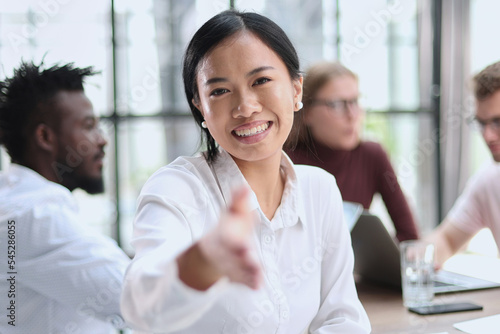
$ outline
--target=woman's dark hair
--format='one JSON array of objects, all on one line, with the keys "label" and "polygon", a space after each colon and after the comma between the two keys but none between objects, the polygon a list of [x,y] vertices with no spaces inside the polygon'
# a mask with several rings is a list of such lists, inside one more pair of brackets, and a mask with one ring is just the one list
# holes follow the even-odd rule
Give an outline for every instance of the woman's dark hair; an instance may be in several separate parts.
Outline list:
[{"label": "woman's dark hair", "polygon": [[274,51],[279,56],[286,66],[292,79],[296,79],[300,78],[299,61],[296,51],[294,47],[285,33],[278,25],[269,19],[256,13],[245,13],[232,10],[227,10],[216,15],[206,22],[194,35],[185,51],[183,63],[183,78],[186,97],[195,120],[201,130],[202,136],[202,144],[204,140],[207,145],[207,161],[212,162],[217,158],[218,152],[217,144],[209,131],[200,125],[204,119],[201,113],[192,102],[193,98],[196,102],[199,98],[197,86],[197,72],[200,63],[209,51],[210,51],[220,44],[225,39],[241,31],[247,31],[256,35],[260,40]]},{"label": "woman's dark hair", "polygon": [[29,136],[38,124],[46,120],[52,112],[50,105],[57,93],[63,90],[78,91],[83,91],[83,82],[86,77],[97,73],[91,67],[83,68],[75,68],[72,63],[64,65],[55,65],[49,69],[41,70],[42,64],[37,66],[32,63],[22,62],[14,72],[13,76],[0,83],[0,144],[4,145],[13,162],[23,162]]}]

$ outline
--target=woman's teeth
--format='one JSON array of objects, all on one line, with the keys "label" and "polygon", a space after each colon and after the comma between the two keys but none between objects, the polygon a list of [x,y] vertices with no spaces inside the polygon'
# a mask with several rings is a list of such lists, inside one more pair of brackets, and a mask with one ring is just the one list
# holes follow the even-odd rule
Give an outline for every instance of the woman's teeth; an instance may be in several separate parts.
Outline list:
[{"label": "woman's teeth", "polygon": [[249,129],[239,130],[235,130],[236,135],[241,137],[245,137],[250,136],[263,132],[268,129],[269,125],[269,123],[265,123],[263,124]]}]

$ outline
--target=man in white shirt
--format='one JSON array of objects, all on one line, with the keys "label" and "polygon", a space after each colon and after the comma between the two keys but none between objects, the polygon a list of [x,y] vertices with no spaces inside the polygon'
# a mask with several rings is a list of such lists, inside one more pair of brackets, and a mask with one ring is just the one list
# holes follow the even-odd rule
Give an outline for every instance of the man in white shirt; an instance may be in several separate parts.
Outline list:
[{"label": "man in white shirt", "polygon": [[458,199],[444,221],[426,238],[435,244],[438,266],[455,253],[482,228],[490,228],[498,247],[500,250],[500,163],[500,113],[500,61],[487,67],[474,77],[474,92],[476,100],[476,113],[473,121],[482,135],[492,155],[494,161],[488,162],[474,177],[470,179],[463,193]]},{"label": "man in white shirt", "polygon": [[113,240],[93,231],[77,220],[77,205],[70,191],[80,188],[92,194],[103,192],[102,163],[106,141],[100,131],[91,103],[84,93],[83,80],[96,73],[90,68],[76,68],[71,64],[44,69],[31,63],[22,63],[13,76],[0,83],[0,142],[6,149],[11,158],[11,166],[0,174],[0,243],[2,250],[0,264],[0,333],[112,333],[123,326],[119,305],[122,280],[129,259]]}]

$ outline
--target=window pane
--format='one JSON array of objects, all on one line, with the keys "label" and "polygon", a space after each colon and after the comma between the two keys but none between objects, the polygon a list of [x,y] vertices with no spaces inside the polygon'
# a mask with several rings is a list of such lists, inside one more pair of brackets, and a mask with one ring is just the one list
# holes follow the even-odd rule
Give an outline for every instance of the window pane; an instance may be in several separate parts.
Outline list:
[{"label": "window pane", "polygon": [[136,201],[142,187],[147,179],[157,170],[181,155],[193,155],[198,149],[198,137],[190,134],[196,133],[194,121],[188,118],[169,119],[165,121],[161,118],[153,118],[149,119],[133,119],[119,125],[119,169],[121,234],[122,246],[131,254],[130,238],[132,233],[132,223],[135,215]]},{"label": "window pane", "polygon": [[[402,114],[370,113],[366,116],[364,138],[378,142],[387,150],[394,169],[398,178],[398,181],[406,196],[407,200],[422,231],[428,231],[436,225],[436,216],[435,167],[436,146],[437,138],[432,136],[432,115],[428,113],[413,114],[409,113]],[[384,218],[383,220],[387,227],[394,228],[388,223],[390,219],[380,199],[371,205],[374,212]]]},{"label": "window pane", "polygon": [[117,44],[116,60],[117,70],[116,76],[117,82],[117,111],[121,114],[150,115],[161,111],[158,49],[155,23],[152,16],[153,12],[153,1],[149,0],[140,2],[117,0],[116,15],[116,26],[115,33]]},{"label": "window pane", "polygon": [[2,64],[0,74],[12,75],[12,69],[18,66],[21,60],[32,61],[38,64],[43,60],[45,64],[50,65],[58,63],[74,62],[77,67],[92,66],[103,73],[87,80],[90,84],[86,86],[87,94],[93,103],[97,114],[103,114],[109,107],[107,96],[109,91],[109,79],[107,70],[109,49],[108,27],[109,3],[97,0],[81,2],[69,2],[62,4],[56,1],[50,2],[43,2],[32,0],[20,2],[5,2],[2,6],[0,13],[0,60]]},{"label": "window pane", "polygon": [[382,110],[404,108],[418,109],[417,70],[416,7],[414,1],[407,2],[379,0],[373,1],[366,1],[365,6],[361,6],[359,2],[340,0],[340,32],[341,36],[340,53],[340,61],[360,76],[360,90],[366,98],[366,103],[371,109]]}]

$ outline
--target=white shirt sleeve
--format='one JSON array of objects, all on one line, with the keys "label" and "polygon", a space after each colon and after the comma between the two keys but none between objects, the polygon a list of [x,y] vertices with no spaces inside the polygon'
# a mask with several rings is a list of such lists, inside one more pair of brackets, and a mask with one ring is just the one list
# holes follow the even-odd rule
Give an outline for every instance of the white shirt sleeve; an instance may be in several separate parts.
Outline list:
[{"label": "white shirt sleeve", "polygon": [[[121,304],[124,317],[132,327],[143,331],[167,333],[177,331],[191,324],[211,307],[227,284],[225,279],[220,280],[206,291],[197,291],[185,285],[178,277],[176,257],[202,235],[200,231],[204,230],[207,212],[206,191],[200,181],[191,175],[169,171],[166,177],[163,173],[156,174],[146,183],[138,200],[138,208],[134,228],[134,237],[132,243],[136,251],[136,255],[127,271],[124,284]],[[193,227],[193,222],[200,224]]]},{"label": "white shirt sleeve", "polygon": [[97,233],[78,222],[76,213],[67,206],[53,201],[36,205],[25,214],[33,217],[22,216],[18,218],[17,226],[18,244],[18,278],[27,286],[48,298],[56,300],[71,309],[75,309],[78,315],[97,318],[113,324],[119,328],[123,327],[123,321],[120,314],[119,304],[122,281],[129,259],[113,240]]},{"label": "white shirt sleeve", "polygon": [[500,177],[500,164],[492,161],[490,161],[483,166],[468,182],[466,187],[446,217],[453,225],[470,236],[475,235],[481,228],[489,228],[496,242],[498,248],[500,251],[500,226],[498,218],[500,215],[500,185],[497,181]]},{"label": "white shirt sleeve", "polygon": [[470,178],[464,190],[457,200],[448,214],[447,218],[456,227],[472,236],[482,228],[491,226],[490,222],[495,220],[495,216],[500,210],[500,205],[489,206],[491,199],[499,198],[491,191],[497,189],[495,182],[490,182],[496,178],[494,165],[488,164],[480,169],[477,173]]}]

